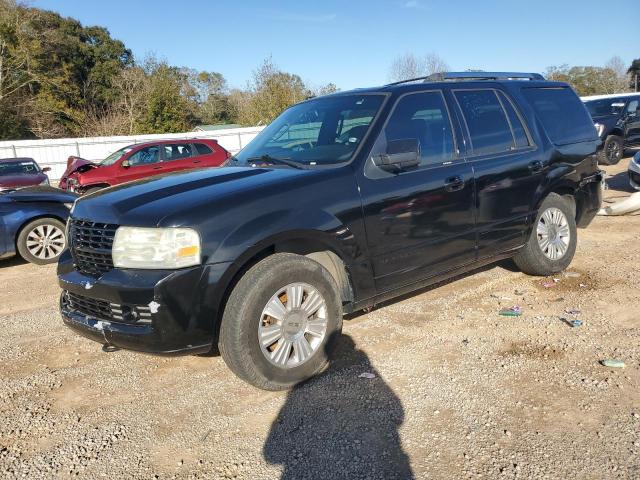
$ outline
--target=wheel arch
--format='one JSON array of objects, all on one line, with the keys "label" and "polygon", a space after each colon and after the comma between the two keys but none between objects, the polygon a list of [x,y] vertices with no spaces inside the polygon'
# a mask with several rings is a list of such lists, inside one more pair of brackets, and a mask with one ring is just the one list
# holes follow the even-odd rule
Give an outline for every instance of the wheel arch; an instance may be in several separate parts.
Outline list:
[{"label": "wheel arch", "polygon": [[24,220],[22,222],[19,226],[15,231],[14,236],[14,246],[18,247],[17,244],[18,238],[25,227],[31,223],[40,219],[51,218],[60,221],[62,224],[66,224],[66,219],[58,215],[49,213],[42,213]]}]

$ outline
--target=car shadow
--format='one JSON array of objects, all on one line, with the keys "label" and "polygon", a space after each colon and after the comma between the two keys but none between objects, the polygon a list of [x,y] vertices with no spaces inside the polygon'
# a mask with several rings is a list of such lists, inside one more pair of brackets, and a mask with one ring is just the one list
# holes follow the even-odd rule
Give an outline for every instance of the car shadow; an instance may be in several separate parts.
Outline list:
[{"label": "car shadow", "polygon": [[607,178],[606,181],[608,189],[612,192],[629,193],[634,193],[637,191],[632,188],[629,182],[629,177],[626,170]]},{"label": "car shadow", "polygon": [[0,259],[0,269],[12,267],[27,264],[28,262],[18,255],[15,255],[15,256],[4,259]]},{"label": "car shadow", "polygon": [[287,395],[286,401],[272,425],[263,448],[263,456],[268,463],[283,466],[282,480],[346,478],[405,479],[414,479],[408,456],[404,452],[398,430],[404,420],[404,411],[400,401],[391,388],[374,368],[365,352],[357,348],[352,338],[347,335],[337,335],[330,343],[335,345],[330,356],[330,368],[323,374],[293,388]]}]

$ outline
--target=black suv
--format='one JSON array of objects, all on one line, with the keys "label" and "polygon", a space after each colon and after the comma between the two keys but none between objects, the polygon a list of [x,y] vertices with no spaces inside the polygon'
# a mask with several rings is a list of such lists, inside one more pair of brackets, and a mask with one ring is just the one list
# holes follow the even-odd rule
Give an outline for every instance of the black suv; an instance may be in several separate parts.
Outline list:
[{"label": "black suv", "polygon": [[107,189],[76,201],[69,223],[69,248],[58,264],[63,322],[81,334],[106,345],[154,353],[171,354],[208,352],[217,346],[230,369],[247,382],[264,389],[285,389],[324,369],[334,338],[341,330],[343,313],[356,311],[500,259],[512,257],[524,273],[547,276],[567,268],[576,250],[577,228],[587,226],[601,206],[601,175],[594,155],[600,142],[592,121],[582,102],[567,84],[546,81],[538,74],[448,74],[438,82],[429,78],[334,94],[305,101],[286,110],[223,168],[172,174]]},{"label": "black suv", "polygon": [[640,147],[640,93],[633,93],[629,94],[607,95],[583,97],[584,102],[595,124],[598,134],[604,143],[598,151],[598,159],[601,164],[610,165],[616,164],[623,158],[625,149],[629,147]]}]

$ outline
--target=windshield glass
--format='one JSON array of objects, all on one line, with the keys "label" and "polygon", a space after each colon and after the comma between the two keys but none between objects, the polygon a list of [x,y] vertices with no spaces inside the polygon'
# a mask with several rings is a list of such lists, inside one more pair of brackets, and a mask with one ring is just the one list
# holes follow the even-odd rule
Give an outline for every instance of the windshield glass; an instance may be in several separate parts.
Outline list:
[{"label": "windshield glass", "polygon": [[278,159],[309,165],[329,165],[349,161],[367,132],[384,99],[382,94],[365,94],[363,95],[339,95],[322,97],[296,105],[286,110],[267,127],[234,158],[239,161],[251,163],[262,159],[265,163],[276,164]]},{"label": "windshield glass", "polygon": [[623,108],[624,108],[625,102],[615,98],[613,99],[607,99],[593,100],[585,102],[587,109],[592,117],[599,116],[616,115],[620,114]]},{"label": "windshield glass", "polygon": [[132,147],[128,146],[114,152],[104,159],[98,163],[105,166],[112,165],[118,161],[124,155],[132,150]]},{"label": "windshield glass", "polygon": [[0,162],[0,176],[16,175],[25,174],[36,174],[40,172],[35,162],[31,161],[17,161],[15,162]]}]

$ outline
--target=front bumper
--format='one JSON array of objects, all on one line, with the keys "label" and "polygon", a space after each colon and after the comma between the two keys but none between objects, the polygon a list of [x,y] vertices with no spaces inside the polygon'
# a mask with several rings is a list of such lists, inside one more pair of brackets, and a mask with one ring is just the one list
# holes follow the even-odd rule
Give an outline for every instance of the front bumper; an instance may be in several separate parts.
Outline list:
[{"label": "front bumper", "polygon": [[636,190],[640,190],[640,165],[636,162],[640,161],[640,154],[636,154],[636,156],[629,163],[628,173],[630,181],[630,185]]},{"label": "front bumper", "polygon": [[148,353],[174,355],[206,352],[211,350],[215,335],[220,296],[217,291],[220,280],[229,264],[213,264],[178,270],[137,270],[113,269],[97,279],[82,274],[73,268],[71,256],[67,250],[60,258],[58,269],[59,284],[63,291],[60,300],[60,311],[65,324],[80,334],[99,343]]}]

